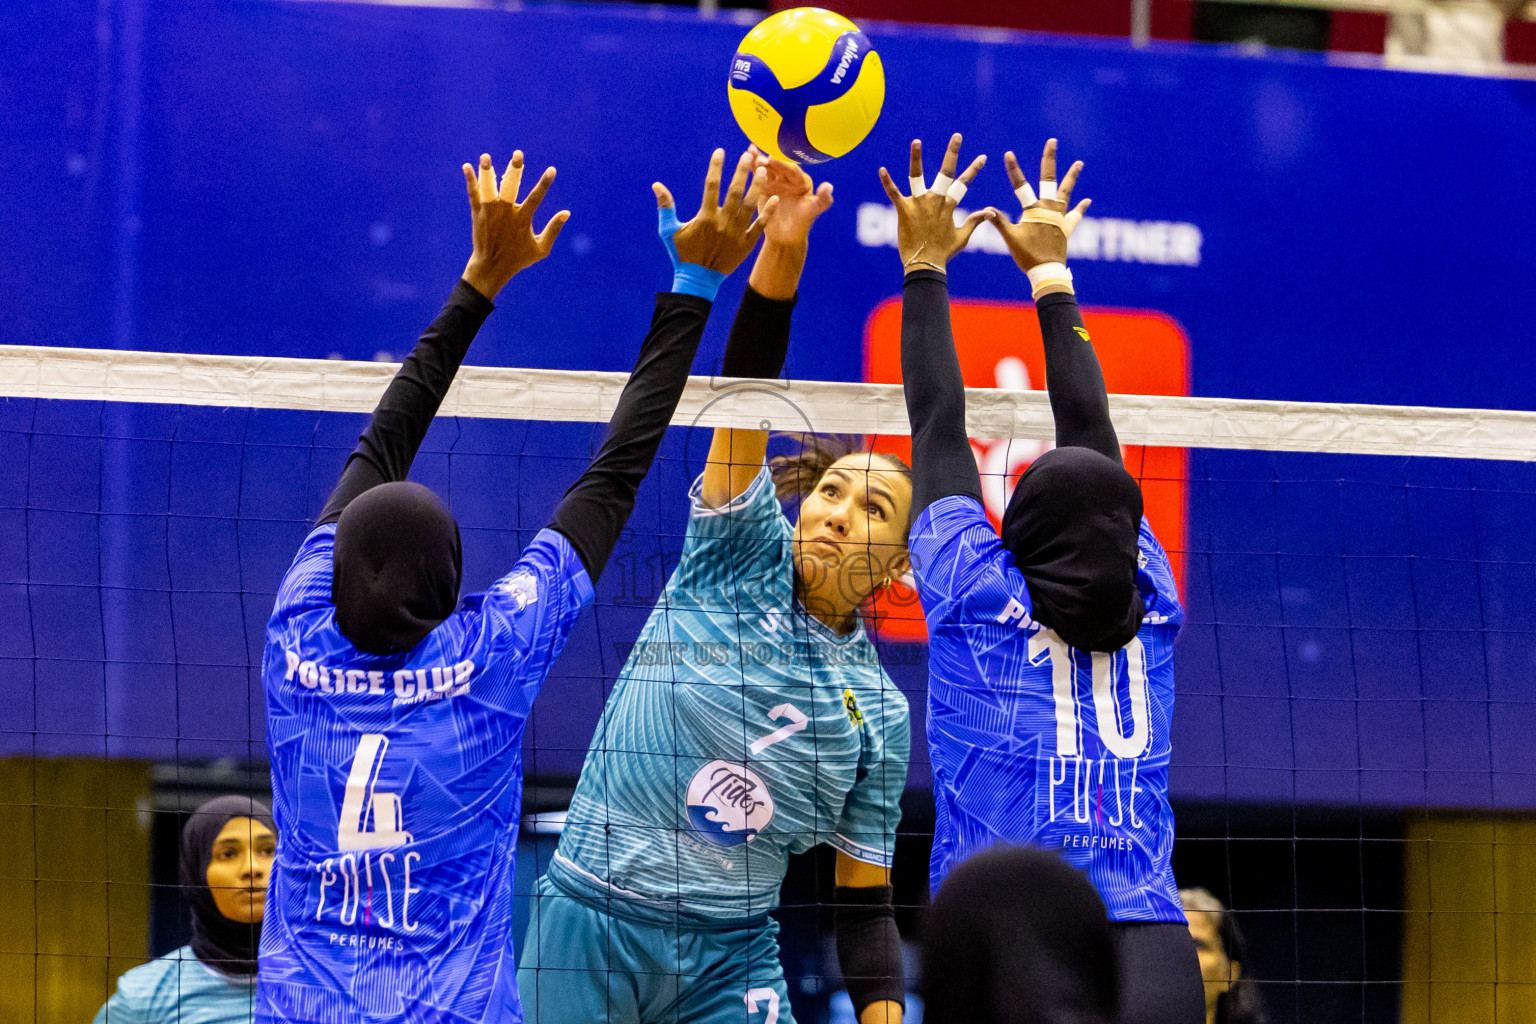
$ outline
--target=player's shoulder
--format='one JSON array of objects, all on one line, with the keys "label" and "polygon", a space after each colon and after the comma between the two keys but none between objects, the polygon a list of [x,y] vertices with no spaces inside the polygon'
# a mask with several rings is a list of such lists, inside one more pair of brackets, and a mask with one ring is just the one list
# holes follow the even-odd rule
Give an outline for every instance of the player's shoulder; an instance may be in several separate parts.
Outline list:
[{"label": "player's shoulder", "polygon": [[955,568],[970,571],[999,562],[1006,552],[981,503],[973,497],[965,495],[949,495],[932,503],[914,520],[909,539],[914,569],[920,582],[939,573],[947,574]]},{"label": "player's shoulder", "polygon": [[[541,530],[523,550],[511,571],[496,581],[481,599],[508,605],[520,612],[554,596],[573,597],[579,606],[583,607],[592,601],[594,592],[592,584],[580,557],[567,537],[551,527]],[[556,595],[550,593],[553,588],[567,593]]]},{"label": "player's shoulder", "polygon": [[196,985],[209,970],[197,957],[189,944],[123,973],[118,981],[117,990],[122,998],[138,1006],[147,1007],[161,1001],[157,997],[180,994],[189,983]]},{"label": "player's shoulder", "polygon": [[1031,606],[1026,581],[998,536],[981,503],[971,496],[951,495],[927,507],[914,525],[909,545],[916,579],[931,629],[941,621],[1026,622]]},{"label": "player's shoulder", "polygon": [[711,535],[725,534],[746,537],[787,533],[792,529],[778,500],[776,488],[769,469],[765,464],[748,486],[723,506],[710,506],[702,498],[703,473],[695,479],[689,490],[690,532]]},{"label": "player's shoulder", "polygon": [[912,525],[912,533],[928,536],[950,536],[978,527],[983,527],[996,538],[983,505],[973,495],[953,494],[942,497],[931,503],[917,516]]},{"label": "player's shoulder", "polygon": [[511,569],[485,591],[464,597],[452,616],[433,632],[445,634],[459,656],[483,663],[510,650],[539,648],[564,637],[582,610],[594,601],[595,591],[586,569],[570,540],[554,528],[544,528],[528,543]]},{"label": "player's shoulder", "polygon": [[1177,627],[1183,623],[1184,612],[1170,560],[1147,519],[1143,517],[1138,538],[1138,581],[1146,607],[1145,625]]},{"label": "player's shoulder", "polygon": [[274,606],[274,617],[280,617],[300,613],[330,603],[332,594],[332,577],[336,523],[326,523],[316,527],[306,536],[279,587]]}]

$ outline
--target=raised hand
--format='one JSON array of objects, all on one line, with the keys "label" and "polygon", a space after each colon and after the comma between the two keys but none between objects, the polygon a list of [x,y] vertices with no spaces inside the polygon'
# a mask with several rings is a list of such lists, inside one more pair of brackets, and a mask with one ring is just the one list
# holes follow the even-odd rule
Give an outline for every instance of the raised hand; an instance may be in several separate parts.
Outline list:
[{"label": "raised hand", "polygon": [[879,170],[880,179],[898,214],[898,253],[907,270],[922,268],[945,271],[949,259],[964,248],[976,228],[983,222],[994,218],[995,212],[989,209],[973,213],[959,224],[955,224],[954,213],[970,184],[985,165],[986,155],[978,156],[958,178],[954,178],[963,137],[957,132],[951,138],[932,190],[924,185],[921,140],[914,140],[911,146],[909,177],[913,195],[903,196],[884,167]]},{"label": "raised hand", "polygon": [[[809,233],[816,219],[833,205],[833,186],[829,181],[815,187],[811,177],[797,165],[778,159],[757,154],[754,178],[759,216],[765,218],[764,243],[798,248],[807,244]],[[779,199],[774,212],[766,217],[764,210],[769,200],[775,197]]]},{"label": "raised hand", "polygon": [[533,219],[557,172],[553,166],[546,169],[522,203],[516,201],[524,165],[523,152],[515,151],[498,187],[491,157],[485,153],[480,157],[478,177],[469,163],[463,165],[472,216],[473,250],[463,274],[463,279],[488,299],[493,299],[513,276],[547,256],[570,214],[569,210],[561,210],[535,235],[532,226]]},{"label": "raised hand", "polygon": [[1085,199],[1068,212],[1074,187],[1084,164],[1079,160],[1072,165],[1057,187],[1057,139],[1046,141],[1041,161],[1040,192],[1037,198],[1012,151],[1005,154],[1005,164],[1012,184],[1024,210],[1017,222],[1010,221],[999,209],[989,208],[994,216],[994,224],[1004,239],[1019,268],[1026,272],[1046,263],[1065,263],[1067,256],[1067,241],[1092,201]]},{"label": "raised hand", "polygon": [[[744,153],[739,160],[723,201],[719,200],[725,150],[717,149],[711,157],[699,210],[691,220],[681,223],[677,222],[674,198],[665,185],[657,181],[652,187],[657,199],[662,235],[679,263],[695,265],[722,276],[733,272],[751,251],[766,225],[765,217],[756,215],[756,191],[748,189],[756,159],[752,152]],[[772,197],[766,202],[764,213],[769,215],[777,205],[777,197]]]}]

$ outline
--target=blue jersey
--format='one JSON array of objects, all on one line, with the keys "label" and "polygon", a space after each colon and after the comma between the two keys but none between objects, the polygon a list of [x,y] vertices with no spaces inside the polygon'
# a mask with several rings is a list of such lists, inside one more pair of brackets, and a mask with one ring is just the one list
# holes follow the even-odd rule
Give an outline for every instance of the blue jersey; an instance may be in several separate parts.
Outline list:
[{"label": "blue jersey", "polygon": [[1131,644],[1112,654],[1078,651],[1032,619],[1027,584],[976,499],[951,495],[931,504],[914,522],[910,545],[929,632],[929,714],[927,723],[937,815],[929,881],[934,891],[958,861],[995,843],[1032,844],[1056,850],[1092,880],[1114,921],[1185,921],[1171,867],[1175,824],[1168,800],[1169,731],[1174,701],[1173,644],[1184,617],[1167,557],[1144,519],[1140,527],[1138,582],[1148,611]]},{"label": "blue jersey", "polygon": [[549,529],[539,533],[510,572],[486,593],[472,596],[409,653],[381,657],[358,651],[336,629],[331,593],[335,525],[323,525],[310,533],[281,586],[267,632],[263,670],[278,846],[262,933],[257,1019],[288,1024],[327,1024],[520,1022],[511,927],[514,863],[522,784],[521,744],[531,704],[593,588],[567,539]]}]

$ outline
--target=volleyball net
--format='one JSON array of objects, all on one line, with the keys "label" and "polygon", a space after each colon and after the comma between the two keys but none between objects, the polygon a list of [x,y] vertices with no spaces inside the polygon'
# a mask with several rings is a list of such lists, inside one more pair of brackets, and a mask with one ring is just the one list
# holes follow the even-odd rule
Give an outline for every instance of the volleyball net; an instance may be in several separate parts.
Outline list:
[{"label": "volleyball net", "polygon": [[[1235,909],[1249,938],[1250,965],[1277,1020],[1307,1020],[1324,1006],[1369,1020],[1450,998],[1477,999],[1497,980],[1508,993],[1536,992],[1536,969],[1496,955],[1536,939],[1536,895],[1519,879],[1536,854],[1536,515],[1536,413],[1116,394],[1110,409],[1154,526],[1173,560],[1189,618],[1178,645],[1172,788],[1180,828],[1174,863],[1181,885],[1208,888]],[[142,928],[70,929],[69,919],[128,921],[149,904],[153,953],[176,936],[160,848],[178,813],[205,790],[265,784],[261,648],[276,589],[395,365],[0,345],[0,668],[6,679],[0,729],[8,820],[33,838],[0,877],[21,916],[6,956],[32,962],[34,1000],[51,999],[48,979],[83,972],[101,982],[88,1013],[110,993],[109,978],[144,958]],[[861,435],[876,449],[902,452],[909,426],[899,385],[693,378],[599,590],[541,694],[526,736],[527,796],[517,884],[524,893],[547,863],[602,705],[681,549],[689,485],[702,469],[712,427],[772,429],[783,447],[811,434]],[[481,590],[510,567],[596,451],[626,375],[465,366],[417,458],[413,475],[451,503],[464,539],[464,593]],[[899,587],[873,613],[883,665],[913,706],[913,754],[895,868],[903,931],[911,935],[924,902],[932,809],[922,724],[927,661],[916,595]],[[782,946],[800,1021],[836,1018],[836,967],[825,941],[831,863],[815,856],[795,862],[784,892]],[[1053,421],[1044,391],[969,390],[967,418],[995,518],[1015,476],[1050,443]],[[100,828],[114,853],[106,867],[51,846],[48,831],[63,820]],[[74,765],[44,784],[41,762]]]}]

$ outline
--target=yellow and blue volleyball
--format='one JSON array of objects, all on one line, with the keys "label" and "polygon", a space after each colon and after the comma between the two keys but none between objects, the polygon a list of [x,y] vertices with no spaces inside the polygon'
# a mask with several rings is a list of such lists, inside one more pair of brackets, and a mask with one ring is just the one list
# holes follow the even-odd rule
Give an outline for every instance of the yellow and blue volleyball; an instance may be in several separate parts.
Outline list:
[{"label": "yellow and blue volleyball", "polygon": [[867,136],[877,120],[884,102],[885,82],[881,59],[860,29],[850,20],[825,9],[806,7],[782,11],[763,20],[746,35],[732,58],[728,90],[731,111],[751,141],[767,154],[799,163],[817,163],[846,154]]}]

